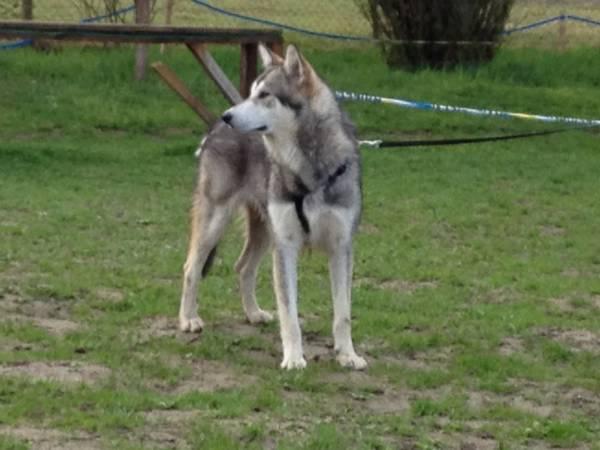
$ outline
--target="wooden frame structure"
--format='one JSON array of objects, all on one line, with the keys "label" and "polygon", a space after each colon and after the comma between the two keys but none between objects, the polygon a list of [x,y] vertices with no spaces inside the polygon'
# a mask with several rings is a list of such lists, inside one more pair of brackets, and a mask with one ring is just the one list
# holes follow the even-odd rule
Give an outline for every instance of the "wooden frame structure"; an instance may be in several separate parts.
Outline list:
[{"label": "wooden frame structure", "polygon": [[[72,41],[113,42],[142,44],[155,43],[184,43],[204,69],[217,85],[227,100],[232,104],[238,103],[249,94],[250,88],[257,74],[257,52],[259,42],[264,43],[277,53],[281,55],[283,42],[281,31],[260,29],[233,29],[136,25],[98,24],[73,24],[46,22],[8,21],[0,21],[0,39],[16,39],[21,38]],[[209,126],[217,119],[191,92],[172,70],[162,63],[158,62],[152,65],[161,77]],[[239,45],[241,50],[239,91],[227,77],[207,49],[207,44],[218,44]]]}]

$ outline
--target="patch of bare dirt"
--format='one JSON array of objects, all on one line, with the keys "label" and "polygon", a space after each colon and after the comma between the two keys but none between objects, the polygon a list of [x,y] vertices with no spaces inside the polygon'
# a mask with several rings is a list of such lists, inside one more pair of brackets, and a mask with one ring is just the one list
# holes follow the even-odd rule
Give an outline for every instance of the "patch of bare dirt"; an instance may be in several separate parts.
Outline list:
[{"label": "patch of bare dirt", "polygon": [[556,298],[552,298],[548,300],[549,304],[557,311],[563,313],[569,313],[574,311],[574,309],[570,299],[562,297],[558,297]]},{"label": "patch of bare dirt", "polygon": [[412,281],[396,279],[380,280],[369,277],[362,277],[354,280],[353,285],[358,288],[365,286],[392,291],[404,294],[412,294],[418,290],[423,289],[433,289],[437,287],[437,282],[433,280],[425,281]]},{"label": "patch of bare dirt", "polygon": [[446,366],[451,356],[452,349],[447,348],[418,352],[407,354],[390,354],[382,355],[377,358],[377,362],[382,362],[386,364],[400,366],[415,370],[425,370],[434,368],[438,369]]},{"label": "patch of bare dirt", "polygon": [[166,337],[176,339],[181,342],[190,343],[200,340],[202,335],[201,333],[189,333],[183,332],[179,329],[178,322],[176,317],[157,316],[143,319],[140,326],[133,330],[139,343],[144,343],[156,338],[162,338]]},{"label": "patch of bare dirt", "polygon": [[500,287],[495,289],[494,289],[481,293],[477,300],[478,302],[482,302],[488,304],[504,304],[515,301],[518,295],[512,287]]},{"label": "patch of bare dirt", "polygon": [[192,392],[211,392],[230,389],[248,387],[256,382],[256,378],[250,375],[240,374],[224,363],[218,361],[204,360],[197,360],[187,364],[192,367],[192,374],[188,379],[184,380],[175,386],[168,389],[170,393],[180,395]]},{"label": "patch of bare dirt", "polygon": [[524,390],[517,395],[509,396],[504,396],[487,392],[472,391],[468,393],[467,404],[472,411],[479,413],[492,406],[501,404],[523,412],[545,418],[552,416],[556,411],[557,406],[553,400],[541,394]]},{"label": "patch of bare dirt", "polygon": [[156,410],[148,411],[142,414],[146,422],[143,432],[134,439],[138,442],[145,448],[148,446],[153,447],[180,449],[187,449],[191,448],[184,438],[188,433],[189,429],[189,423],[200,416],[199,411],[189,410]]},{"label": "patch of bare dirt", "polygon": [[434,433],[429,438],[436,443],[436,448],[440,447],[445,449],[476,450],[498,450],[500,446],[499,442],[492,437],[487,435],[484,433],[480,436],[465,436],[459,433],[438,431]]},{"label": "patch of bare dirt", "polygon": [[566,268],[568,269],[564,269],[561,273],[562,276],[568,278],[578,278],[581,276],[581,272],[578,269],[574,268]]},{"label": "patch of bare dirt", "polygon": [[79,329],[80,325],[70,319],[70,303],[67,301],[62,301],[51,298],[45,299],[26,299],[16,294],[7,292],[0,294],[0,310],[4,320],[19,322],[30,322],[54,335],[61,336]]},{"label": "patch of bare dirt", "polygon": [[108,368],[99,365],[70,362],[25,362],[23,363],[6,364],[0,366],[0,375],[9,376],[25,377],[37,381],[52,381],[64,383],[76,383],[92,384],[106,378],[111,374]]},{"label": "patch of bare dirt", "polygon": [[566,230],[563,228],[559,226],[551,225],[543,225],[539,227],[539,231],[542,236],[552,237],[563,236],[566,234]]},{"label": "patch of bare dirt", "polygon": [[597,334],[588,330],[563,330],[556,328],[545,328],[539,330],[538,334],[545,337],[548,337],[553,340],[569,347],[572,351],[577,352],[586,351],[594,353],[600,353],[600,336]]},{"label": "patch of bare dirt", "polygon": [[389,391],[390,392],[384,392],[380,395],[374,396],[366,400],[365,404],[368,409],[377,414],[394,414],[392,415],[404,414],[410,410],[410,403],[409,396],[405,393]]},{"label": "patch of bare dirt", "polygon": [[99,437],[91,434],[81,432],[67,433],[56,430],[22,426],[11,427],[7,426],[0,426],[0,434],[12,437],[13,438],[25,441],[35,450],[94,450],[103,448]]},{"label": "patch of bare dirt", "polygon": [[362,222],[359,227],[359,232],[362,233],[369,235],[373,235],[378,234],[380,233],[380,229],[374,224],[370,223]]},{"label": "patch of bare dirt", "polygon": [[150,338],[175,337],[180,334],[176,317],[172,317],[158,316],[144,319],[141,324],[141,335],[146,341]]},{"label": "patch of bare dirt", "polygon": [[33,344],[22,342],[18,340],[3,337],[0,341],[0,352],[25,351],[29,351],[33,350],[38,347]]},{"label": "patch of bare dirt", "polygon": [[523,353],[525,350],[524,345],[522,339],[515,337],[504,337],[500,343],[499,348],[499,353],[504,356],[510,356],[516,354]]},{"label": "patch of bare dirt", "polygon": [[118,303],[124,300],[125,296],[123,292],[119,290],[114,288],[100,287],[94,291],[94,294],[98,299],[113,303]]},{"label": "patch of bare dirt", "polygon": [[162,410],[153,410],[143,413],[143,418],[147,421],[149,425],[163,425],[180,426],[198,417],[199,415],[199,411],[193,410],[184,410],[168,409]]},{"label": "patch of bare dirt", "polygon": [[593,417],[600,415],[600,394],[578,387],[563,386],[552,383],[540,383],[527,380],[514,379],[512,383],[515,393],[508,395],[501,395],[488,392],[472,391],[468,393],[467,405],[475,413],[481,412],[490,407],[499,404],[512,407],[518,410],[544,418],[553,417],[557,418],[570,417],[574,412],[581,413]]}]

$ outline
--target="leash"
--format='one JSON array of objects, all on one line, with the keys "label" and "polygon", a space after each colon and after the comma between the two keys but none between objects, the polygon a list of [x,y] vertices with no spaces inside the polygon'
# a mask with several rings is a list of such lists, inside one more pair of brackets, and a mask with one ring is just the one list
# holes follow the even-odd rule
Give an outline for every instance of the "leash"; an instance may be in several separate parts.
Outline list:
[{"label": "leash", "polygon": [[593,126],[587,125],[585,126],[573,127],[550,130],[503,135],[499,135],[470,138],[427,139],[423,140],[358,140],[359,145],[376,149],[383,148],[392,148],[434,146],[446,146],[470,144],[514,140],[552,135],[577,130],[593,128]]}]

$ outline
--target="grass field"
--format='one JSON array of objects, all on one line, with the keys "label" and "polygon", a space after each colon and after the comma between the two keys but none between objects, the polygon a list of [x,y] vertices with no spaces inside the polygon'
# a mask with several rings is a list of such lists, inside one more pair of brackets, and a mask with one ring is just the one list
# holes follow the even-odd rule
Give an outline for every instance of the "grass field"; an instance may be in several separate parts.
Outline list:
[{"label": "grass field", "polygon": [[[241,246],[239,223],[228,233],[211,276],[202,285],[202,315],[208,326],[201,336],[182,335],[176,328],[181,269],[186,250],[188,212],[196,165],[193,154],[204,127],[153,75],[146,83],[132,83],[132,53],[127,49],[70,49],[48,55],[22,50],[0,54],[0,449],[280,448],[337,449],[600,449],[600,245],[598,238],[600,153],[598,132],[575,132],[531,140],[486,145],[363,152],[365,212],[356,245],[353,321],[355,344],[371,365],[364,374],[342,370],[332,361],[330,336],[331,310],[325,260],[316,253],[304,255],[300,275],[301,312],[309,367],[304,372],[284,373],[277,368],[281,357],[277,324],[256,328],[244,323],[232,266]],[[313,65],[337,88],[445,103],[600,118],[600,62],[594,49],[578,49],[560,55],[536,50],[504,50],[490,66],[443,73],[389,72],[375,52],[308,52]],[[370,105],[348,105],[362,137],[467,136],[536,128],[540,125],[394,109]],[[173,49],[162,56],[217,111],[225,106],[187,53]],[[267,260],[259,277],[258,293],[265,309],[275,309]],[[235,53],[222,49],[215,54],[231,75],[237,71]]]}]

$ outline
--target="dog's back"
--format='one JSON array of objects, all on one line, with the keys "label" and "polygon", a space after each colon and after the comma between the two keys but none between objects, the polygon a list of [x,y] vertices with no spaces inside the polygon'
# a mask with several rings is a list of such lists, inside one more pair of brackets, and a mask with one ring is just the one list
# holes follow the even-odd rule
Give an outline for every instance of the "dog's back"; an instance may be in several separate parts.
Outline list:
[{"label": "dog's back", "polygon": [[226,125],[222,122],[218,122],[211,130],[202,144],[199,157],[198,183],[194,198],[194,203],[200,202],[204,196],[212,204],[234,208],[247,204],[251,205],[263,215],[266,210],[267,189],[270,167],[263,141],[259,133],[242,133]]}]

